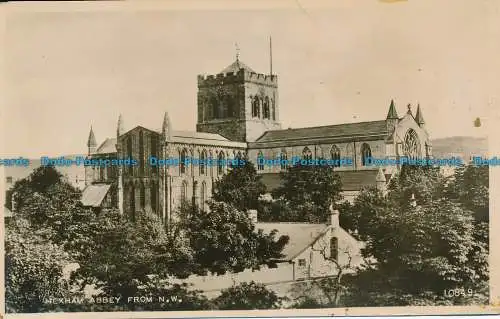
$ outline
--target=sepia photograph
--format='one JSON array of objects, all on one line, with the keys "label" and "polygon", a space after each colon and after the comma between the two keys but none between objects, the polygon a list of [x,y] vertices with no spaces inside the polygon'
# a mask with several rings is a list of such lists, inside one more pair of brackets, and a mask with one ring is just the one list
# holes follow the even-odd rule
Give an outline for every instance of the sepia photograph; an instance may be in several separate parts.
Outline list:
[{"label": "sepia photograph", "polygon": [[68,317],[111,313],[110,318],[128,318],[143,314],[182,317],[215,317],[233,313],[263,315],[268,311],[304,315],[323,314],[348,315],[413,314],[498,313],[500,292],[495,292],[494,235],[500,225],[494,221],[494,173],[500,165],[500,154],[492,149],[498,129],[493,122],[500,107],[500,2],[477,0],[335,1],[240,1],[131,1],[15,3],[3,4],[1,125],[3,149],[0,158],[2,174],[3,310],[5,315],[32,314]]}]

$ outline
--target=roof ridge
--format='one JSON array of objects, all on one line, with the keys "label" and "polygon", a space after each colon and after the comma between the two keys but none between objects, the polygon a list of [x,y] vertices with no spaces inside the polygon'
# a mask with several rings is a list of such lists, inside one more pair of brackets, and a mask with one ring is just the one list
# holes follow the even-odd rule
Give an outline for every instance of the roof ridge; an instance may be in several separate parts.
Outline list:
[{"label": "roof ridge", "polygon": [[382,123],[383,121],[385,124],[386,120],[375,120],[373,121],[365,121],[359,122],[345,123],[335,124],[325,125],[306,127],[296,128],[292,128],[276,130],[269,130],[265,132],[266,134],[269,132],[289,131],[294,131],[306,129],[317,128],[321,128],[338,126],[345,125],[359,124],[370,123],[374,123],[378,122]]}]

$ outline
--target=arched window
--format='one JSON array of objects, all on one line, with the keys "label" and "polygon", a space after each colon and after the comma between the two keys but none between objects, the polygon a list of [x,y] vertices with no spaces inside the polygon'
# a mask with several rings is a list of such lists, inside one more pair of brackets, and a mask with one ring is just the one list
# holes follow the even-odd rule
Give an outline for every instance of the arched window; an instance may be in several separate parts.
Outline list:
[{"label": "arched window", "polygon": [[365,143],[363,143],[361,147],[361,154],[362,166],[366,166],[368,162],[368,158],[372,156],[371,150],[369,145]]},{"label": "arched window", "polygon": [[288,165],[287,164],[287,154],[285,149],[282,149],[280,155],[280,166],[281,170],[286,170]]},{"label": "arched window", "polygon": [[[132,136],[129,136],[127,140],[127,154],[128,158],[132,159]],[[133,165],[128,165],[128,169],[129,175],[133,176]]]},{"label": "arched window", "polygon": [[264,170],[264,162],[263,164],[264,157],[262,151],[259,151],[257,158],[257,170],[261,171]]},{"label": "arched window", "polygon": [[145,132],[141,131],[139,133],[139,172],[140,176],[143,176],[144,174],[145,163],[144,154],[144,133]]},{"label": "arched window", "polygon": [[205,210],[205,207],[206,203],[205,203],[207,199],[207,188],[206,183],[207,182],[203,181],[200,188],[200,208],[203,210]]},{"label": "arched window", "polygon": [[200,175],[205,175],[206,173],[207,158],[207,154],[206,150],[202,150],[200,157],[199,170],[200,168]]},{"label": "arched window", "polygon": [[330,152],[331,154],[331,158],[334,162],[335,160],[334,167],[339,167],[340,165],[340,152],[339,148],[335,145],[333,145]]},{"label": "arched window", "polygon": [[312,158],[312,154],[311,150],[307,147],[306,146],[303,150],[303,159],[307,160],[311,160]]},{"label": "arched window", "polygon": [[185,205],[187,201],[187,192],[188,186],[186,181],[183,181],[181,187],[181,206]]},{"label": "arched window", "polygon": [[334,237],[333,236],[330,240],[330,258],[336,261],[338,261],[338,238]]},{"label": "arched window", "polygon": [[[154,157],[158,158],[158,137],[155,135],[151,135],[150,142],[150,144],[151,156]],[[157,173],[158,171],[158,165],[154,165],[156,166],[150,166],[152,171]]]},{"label": "arched window", "polygon": [[140,205],[141,209],[144,209],[145,207],[145,188],[143,184],[141,184],[140,191]]},{"label": "arched window", "polygon": [[130,195],[130,201],[129,199],[130,208],[129,206],[130,212],[130,216],[132,220],[135,220],[135,190],[133,185],[131,186]]},{"label": "arched window", "polygon": [[185,174],[186,172],[186,165],[187,153],[187,149],[183,149],[182,151],[181,149],[179,162],[180,170],[180,174]]},{"label": "arched window", "polygon": [[256,96],[255,96],[252,101],[252,116],[257,118],[260,117],[260,101],[258,97]]},{"label": "arched window", "polygon": [[263,107],[263,118],[265,119],[269,119],[270,117],[270,110],[269,99],[267,96],[264,98]]},{"label": "arched window", "polygon": [[403,147],[404,155],[413,159],[418,158],[420,155],[420,145],[417,133],[412,129],[409,129],[406,134],[404,139],[404,143]]},{"label": "arched window", "polygon": [[150,201],[151,209],[155,214],[157,211],[157,193],[158,189],[155,183],[152,183],[150,187]]},{"label": "arched window", "polygon": [[272,116],[272,120],[276,120],[276,110],[275,99],[272,99],[271,102],[272,107],[271,108]]},{"label": "arched window", "polygon": [[107,166],[106,169],[106,177],[108,181],[113,178],[114,178],[114,173],[113,166]]},{"label": "arched window", "polygon": [[221,150],[218,156],[218,167],[217,165],[218,171],[218,175],[220,175],[224,174],[225,158],[224,152],[222,151]]}]

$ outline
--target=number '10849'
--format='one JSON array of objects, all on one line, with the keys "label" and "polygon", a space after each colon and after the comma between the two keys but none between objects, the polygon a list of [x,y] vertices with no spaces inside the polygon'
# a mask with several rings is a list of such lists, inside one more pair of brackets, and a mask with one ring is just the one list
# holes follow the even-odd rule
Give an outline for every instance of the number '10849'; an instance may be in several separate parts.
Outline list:
[{"label": "number '10849'", "polygon": [[472,289],[468,289],[466,290],[463,288],[457,288],[453,289],[445,289],[444,292],[444,296],[449,297],[457,297],[461,296],[464,297],[469,296],[469,297],[474,295],[474,291]]}]

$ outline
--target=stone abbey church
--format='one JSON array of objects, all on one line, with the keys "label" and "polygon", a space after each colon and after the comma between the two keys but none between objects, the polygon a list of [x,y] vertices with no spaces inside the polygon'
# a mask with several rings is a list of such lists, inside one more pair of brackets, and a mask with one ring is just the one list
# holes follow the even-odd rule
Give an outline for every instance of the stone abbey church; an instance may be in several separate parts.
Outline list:
[{"label": "stone abbey church", "polygon": [[[280,110],[278,90],[278,77],[273,74],[257,73],[236,57],[236,61],[215,75],[198,76],[197,117],[196,131],[177,131],[168,114],[164,114],[161,130],[137,126],[126,129],[121,115],[118,120],[116,137],[106,138],[99,146],[91,127],[87,144],[89,157],[95,159],[131,158],[139,160],[136,166],[86,167],[85,187],[82,199],[84,205],[98,209],[116,207],[123,213],[133,217],[141,211],[153,211],[167,223],[182,200],[190,200],[204,207],[206,200],[210,198],[214,182],[232,168],[222,165],[182,165],[183,158],[212,159],[224,160],[248,157],[255,165],[269,191],[280,185],[279,172],[288,169],[284,166],[257,165],[257,157],[289,159],[297,155],[308,159],[322,158],[335,159],[347,157],[353,159],[354,166],[335,167],[342,179],[344,197],[350,201],[364,186],[385,184],[397,168],[389,167],[382,169],[367,165],[364,158],[369,156],[396,158],[400,156],[425,157],[431,155],[431,145],[419,105],[414,115],[410,105],[402,117],[398,115],[394,102],[390,100],[387,113],[381,115],[381,119],[375,121],[301,128],[282,129],[280,122]],[[148,164],[149,156],[160,158],[179,158],[181,165],[156,167]]]}]

